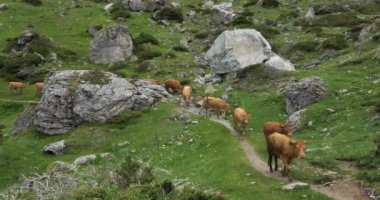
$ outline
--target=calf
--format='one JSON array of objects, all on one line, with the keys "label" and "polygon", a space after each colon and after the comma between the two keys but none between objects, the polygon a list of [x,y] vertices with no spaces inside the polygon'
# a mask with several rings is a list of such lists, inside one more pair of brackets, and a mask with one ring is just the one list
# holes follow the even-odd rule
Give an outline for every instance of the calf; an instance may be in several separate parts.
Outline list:
[{"label": "calf", "polygon": [[305,142],[302,140],[293,140],[285,135],[276,132],[271,134],[267,137],[268,162],[269,168],[270,168],[270,172],[273,172],[272,163],[272,159],[274,155],[275,157],[275,170],[276,172],[278,168],[277,161],[277,157],[279,157],[283,163],[284,167],[282,174],[284,175],[288,175],[289,171],[289,165],[294,158],[303,158],[305,155]]},{"label": "calf", "polygon": [[231,111],[231,107],[229,104],[218,98],[212,97],[208,97],[208,96],[204,98],[202,106],[206,111],[206,116],[208,117],[210,116],[209,111],[210,108],[216,109],[217,113],[217,117],[218,119],[220,115],[223,114],[223,118],[225,118],[226,112],[230,112]]},{"label": "calf", "polygon": [[192,93],[192,88],[189,86],[184,86],[182,90],[182,94],[184,101],[187,106],[189,105],[189,101]]},{"label": "calf", "polygon": [[19,90],[20,94],[22,93],[22,89],[23,91],[26,87],[26,84],[25,84],[21,82],[10,82],[9,84],[9,88],[10,92],[12,90]]},{"label": "calf", "polygon": [[169,79],[165,81],[164,86],[165,84],[165,88],[169,93],[170,91],[170,89],[173,93],[177,92],[181,92],[182,90],[182,86],[180,82],[176,80],[170,79]]},{"label": "calf", "polygon": [[290,137],[292,136],[291,130],[291,126],[288,124],[283,124],[280,122],[268,122],[264,124],[263,128],[263,132],[265,136],[266,137],[275,132],[277,132],[286,135]]},{"label": "calf", "polygon": [[240,108],[236,108],[234,112],[234,117],[235,127],[240,134],[240,135],[244,135],[244,131],[248,123],[248,119],[249,119],[247,112],[244,109]]},{"label": "calf", "polygon": [[37,95],[43,92],[42,91],[42,90],[44,86],[44,83],[38,82],[36,83],[35,84],[35,95]]}]

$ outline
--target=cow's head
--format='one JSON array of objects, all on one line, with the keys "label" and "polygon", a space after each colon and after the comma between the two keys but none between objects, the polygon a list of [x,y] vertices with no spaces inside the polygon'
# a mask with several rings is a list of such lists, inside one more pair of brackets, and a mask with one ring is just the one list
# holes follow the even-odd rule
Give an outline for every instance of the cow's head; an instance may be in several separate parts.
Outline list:
[{"label": "cow's head", "polygon": [[297,140],[294,140],[290,141],[290,143],[293,147],[295,151],[293,152],[295,152],[295,156],[298,158],[304,158],[305,156],[305,142],[304,140],[300,140],[296,141]]}]

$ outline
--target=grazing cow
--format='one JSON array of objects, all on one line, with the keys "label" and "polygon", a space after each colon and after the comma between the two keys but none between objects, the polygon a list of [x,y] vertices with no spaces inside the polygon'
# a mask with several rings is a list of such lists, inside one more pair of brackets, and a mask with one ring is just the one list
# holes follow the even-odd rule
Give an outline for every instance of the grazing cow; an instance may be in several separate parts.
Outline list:
[{"label": "grazing cow", "polygon": [[240,135],[244,135],[244,131],[248,123],[249,118],[247,113],[244,109],[240,108],[236,108],[234,112],[234,118],[235,126],[237,130],[240,134]]},{"label": "grazing cow", "polygon": [[42,90],[44,86],[44,83],[38,82],[36,83],[35,84],[35,95],[42,93]]},{"label": "grazing cow", "polygon": [[272,163],[272,159],[274,155],[275,157],[275,170],[276,172],[278,168],[277,161],[276,157],[279,157],[283,163],[284,167],[282,174],[286,176],[289,172],[289,165],[294,158],[303,158],[305,155],[305,142],[302,140],[293,140],[285,135],[276,132],[271,134],[267,137],[268,160],[268,164],[270,169],[270,172],[273,172]]},{"label": "grazing cow", "polygon": [[179,92],[183,91],[182,90],[182,86],[180,82],[176,80],[171,79],[167,79],[169,80],[166,80],[164,84],[165,84],[165,88],[169,93],[171,89],[172,93]]},{"label": "grazing cow", "polygon": [[209,112],[209,108],[213,108],[216,109],[217,113],[217,118],[219,118],[220,114],[223,114],[223,117],[224,119],[227,111],[230,112],[231,110],[231,106],[227,103],[225,102],[221,99],[213,97],[208,97],[208,96],[204,98],[202,106],[206,111],[206,116],[208,117],[210,116]]},{"label": "grazing cow", "polygon": [[268,122],[264,124],[263,128],[263,132],[265,136],[266,137],[270,135],[272,133],[277,132],[286,135],[290,137],[292,136],[292,132],[291,134],[292,129],[290,125],[288,123],[284,124],[283,124],[280,122]]},{"label": "grazing cow", "polygon": [[191,87],[186,85],[187,86],[184,86],[182,90],[182,94],[184,101],[187,106],[189,105],[189,101],[192,93],[192,89]]},{"label": "grazing cow", "polygon": [[144,81],[154,84],[155,84],[159,85],[160,83],[160,81],[159,80],[151,79],[144,79]]},{"label": "grazing cow", "polygon": [[10,92],[12,90],[19,90],[20,94],[22,93],[22,90],[26,88],[26,84],[25,84],[21,82],[10,82],[9,84],[9,88]]}]

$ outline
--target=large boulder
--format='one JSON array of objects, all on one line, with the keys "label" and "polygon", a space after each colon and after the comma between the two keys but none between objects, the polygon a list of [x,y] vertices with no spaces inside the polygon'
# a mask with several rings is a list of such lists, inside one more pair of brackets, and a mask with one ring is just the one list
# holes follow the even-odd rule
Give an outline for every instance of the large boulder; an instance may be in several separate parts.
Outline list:
[{"label": "large boulder", "polygon": [[285,97],[286,105],[286,111],[288,114],[292,114],[297,111],[302,109],[311,104],[319,102],[324,98],[326,91],[326,86],[324,82],[320,77],[312,76],[313,77],[304,78],[298,82],[287,84],[282,90]]},{"label": "large boulder", "polygon": [[132,55],[133,48],[133,44],[132,39],[129,33],[128,27],[123,25],[117,25],[102,30],[96,34],[94,39],[91,42],[89,52],[89,58],[93,63],[100,64],[109,64],[124,61]]},{"label": "large boulder", "polygon": [[205,53],[205,59],[215,74],[226,74],[231,77],[235,77],[236,72],[247,67],[258,64],[265,63],[267,71],[273,72],[294,71],[295,69],[292,63],[276,54],[271,51],[271,46],[261,34],[261,33],[253,29],[240,29],[236,30],[231,30],[225,31],[217,37],[210,49]]},{"label": "large boulder", "polygon": [[302,109],[295,112],[288,117],[287,122],[292,128],[292,132],[294,133],[299,131],[301,129],[304,122],[304,116],[303,116],[306,109]]},{"label": "large boulder", "polygon": [[160,85],[149,86],[134,85],[126,80],[108,72],[81,70],[70,70],[58,72],[49,77],[45,84],[42,98],[34,118],[34,124],[37,130],[48,135],[62,134],[84,123],[102,123],[124,111],[140,109],[151,106],[154,103],[170,96]]},{"label": "large boulder", "polygon": [[270,44],[266,40],[258,31],[251,29],[241,29],[237,30],[228,30],[219,35],[210,49],[206,52],[205,58],[215,74],[223,74],[238,71],[248,66],[257,64],[261,63],[265,60],[269,59],[272,53]]}]

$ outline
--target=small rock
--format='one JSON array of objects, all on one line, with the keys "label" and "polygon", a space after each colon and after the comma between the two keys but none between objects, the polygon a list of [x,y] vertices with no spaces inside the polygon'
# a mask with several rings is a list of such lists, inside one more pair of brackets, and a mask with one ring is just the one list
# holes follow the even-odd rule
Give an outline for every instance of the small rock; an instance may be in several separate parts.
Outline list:
[{"label": "small rock", "polygon": [[200,123],[196,120],[194,120],[190,122],[192,123],[190,124],[196,124]]},{"label": "small rock", "polygon": [[55,161],[54,163],[54,167],[51,171],[55,172],[58,171],[73,171],[77,168],[73,165],[62,161]]},{"label": "small rock", "polygon": [[101,157],[99,158],[108,159],[116,157],[111,153],[105,152],[107,153],[101,153],[99,156]]},{"label": "small rock", "polygon": [[330,114],[337,112],[335,110],[331,108],[327,108],[326,110],[330,113],[332,113]]},{"label": "small rock", "polygon": [[64,140],[62,140],[57,142],[44,146],[43,151],[44,149],[44,152],[50,153],[54,155],[62,155],[63,153],[64,147],[65,149],[65,144]]},{"label": "small rock", "polygon": [[294,182],[283,186],[282,185],[282,190],[292,190],[299,187],[304,187],[309,185],[307,183],[299,182]]},{"label": "small rock", "polygon": [[0,11],[2,11],[7,10],[9,6],[8,5],[8,4],[3,3],[1,4],[0,5]]},{"label": "small rock", "polygon": [[328,130],[328,128],[324,128],[320,131],[325,132],[329,131]]},{"label": "small rock", "polygon": [[176,140],[175,145],[180,146],[184,145],[183,144],[181,141],[177,141]]},{"label": "small rock", "polygon": [[109,14],[111,13],[113,7],[113,3],[110,3],[105,6],[103,7],[105,8],[103,8],[106,13]]},{"label": "small rock", "polygon": [[118,143],[118,146],[125,146],[129,144],[129,142],[127,141],[122,142]]},{"label": "small rock", "polygon": [[90,162],[95,160],[96,159],[96,155],[90,154],[92,155],[87,155],[78,157],[74,162],[73,164],[75,165],[79,165],[86,164]]},{"label": "small rock", "polygon": [[161,20],[160,19],[159,24],[166,26],[169,26],[170,25],[169,21],[165,20]]}]

